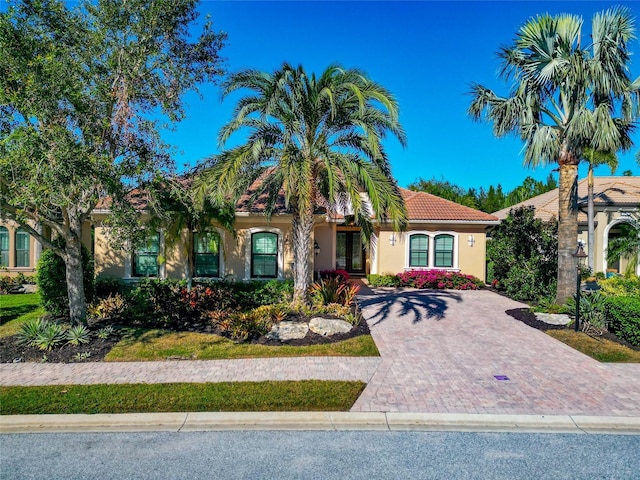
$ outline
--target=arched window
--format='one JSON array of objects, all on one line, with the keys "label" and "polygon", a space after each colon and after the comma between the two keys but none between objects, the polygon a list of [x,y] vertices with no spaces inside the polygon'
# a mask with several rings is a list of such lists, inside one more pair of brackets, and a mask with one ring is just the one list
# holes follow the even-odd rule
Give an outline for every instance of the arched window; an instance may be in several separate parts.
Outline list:
[{"label": "arched window", "polygon": [[427,267],[428,265],[429,237],[424,234],[415,234],[410,236],[409,267]]},{"label": "arched window", "polygon": [[251,278],[277,278],[278,274],[278,235],[270,232],[259,232],[251,234]]},{"label": "arched window", "polygon": [[5,267],[5,268],[9,266],[9,230],[5,227],[0,227],[0,266]]},{"label": "arched window", "polygon": [[160,235],[158,231],[148,237],[147,242],[142,246],[134,251],[133,258],[133,275],[139,277],[157,277],[159,272],[158,258],[160,250]]},{"label": "arched window", "polygon": [[194,233],[194,241],[193,245],[194,251],[194,277],[220,277],[220,233],[212,231],[210,232],[198,232]]},{"label": "arched window", "polygon": [[25,229],[19,228],[15,234],[15,267],[30,267],[30,236]]},{"label": "arched window", "polygon": [[443,234],[435,236],[434,240],[435,268],[453,268],[453,256],[454,238],[452,235]]}]

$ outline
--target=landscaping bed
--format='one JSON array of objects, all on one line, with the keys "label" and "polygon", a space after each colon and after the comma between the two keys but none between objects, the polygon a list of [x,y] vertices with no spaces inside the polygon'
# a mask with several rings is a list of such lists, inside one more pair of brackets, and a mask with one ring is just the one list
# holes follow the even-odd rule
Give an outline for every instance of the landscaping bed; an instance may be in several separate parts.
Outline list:
[{"label": "landscaping bed", "polygon": [[575,332],[573,326],[553,325],[538,320],[533,312],[528,308],[520,308],[505,311],[513,318],[533,328],[543,331],[558,340],[587,355],[599,361],[606,362],[640,362],[640,347],[635,346],[611,333],[606,331],[598,335],[593,335],[582,332]]}]

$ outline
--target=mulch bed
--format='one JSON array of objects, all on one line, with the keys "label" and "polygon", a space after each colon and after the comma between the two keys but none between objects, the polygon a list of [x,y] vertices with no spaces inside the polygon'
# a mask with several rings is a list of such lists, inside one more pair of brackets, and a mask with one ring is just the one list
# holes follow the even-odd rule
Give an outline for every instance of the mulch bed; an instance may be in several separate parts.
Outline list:
[{"label": "mulch bed", "polygon": [[[118,328],[114,326],[114,333],[107,339],[102,340],[93,337],[89,343],[76,346],[68,345],[46,351],[40,349],[36,347],[30,347],[18,344],[18,339],[17,335],[0,338],[0,363],[37,362],[60,363],[77,363],[100,362],[121,339]],[[274,346],[283,345],[304,346],[309,345],[333,343],[355,337],[370,334],[366,321],[362,320],[349,332],[328,337],[309,331],[304,338],[286,341],[281,341],[269,339],[264,336],[251,340],[251,343]],[[222,333],[209,324],[201,323],[184,324],[184,328],[169,330],[216,334]],[[307,322],[311,319],[301,314],[291,314],[285,320]],[[100,324],[90,325],[90,329],[94,332],[106,325]],[[329,318],[337,318],[325,315],[318,316]]]},{"label": "mulch bed", "polygon": [[[573,330],[573,326],[554,325],[548,324],[537,319],[534,313],[527,308],[521,308],[508,310],[505,312],[515,319],[520,321],[531,327],[542,331],[555,330],[562,330],[569,329]],[[640,347],[633,345],[610,332],[603,332],[602,334],[593,338],[603,338],[614,342],[634,350],[640,351]]]}]

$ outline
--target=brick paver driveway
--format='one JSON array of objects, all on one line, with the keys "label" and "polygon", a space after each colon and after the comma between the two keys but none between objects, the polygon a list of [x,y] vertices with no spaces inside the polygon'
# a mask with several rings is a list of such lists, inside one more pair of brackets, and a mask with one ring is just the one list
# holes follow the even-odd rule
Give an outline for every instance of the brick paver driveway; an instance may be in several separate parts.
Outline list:
[{"label": "brick paver driveway", "polygon": [[[453,291],[407,290],[399,292],[377,290],[376,294],[363,290],[360,300],[364,313],[382,357],[379,367],[352,411],[430,412],[439,413],[562,414],[640,416],[640,364],[601,364],[544,334],[510,317],[505,311],[525,306],[489,291]],[[498,380],[495,376],[506,376],[509,380]]]}]

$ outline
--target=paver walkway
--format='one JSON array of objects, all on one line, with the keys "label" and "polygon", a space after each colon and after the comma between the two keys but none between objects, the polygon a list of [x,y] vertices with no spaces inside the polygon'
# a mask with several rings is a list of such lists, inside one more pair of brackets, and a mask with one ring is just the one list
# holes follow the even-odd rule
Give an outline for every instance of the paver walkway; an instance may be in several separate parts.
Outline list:
[{"label": "paver walkway", "polygon": [[[602,364],[509,316],[506,311],[523,305],[489,291],[388,291],[363,288],[360,295],[361,304],[382,358],[358,357],[320,357],[187,361],[65,364],[0,364],[0,385],[36,385],[55,384],[205,382],[320,379],[325,380],[360,380],[369,383],[351,411],[374,411],[393,412],[640,416],[640,364]],[[498,380],[495,376],[506,376],[509,380]]]},{"label": "paver walkway", "polygon": [[0,385],[45,385],[68,384],[132,383],[214,382],[243,381],[294,380],[314,379],[319,380],[339,380],[368,382],[382,360],[378,357],[293,357],[197,361],[125,362],[105,362],[69,364],[51,363],[42,364],[30,363],[0,364]]},{"label": "paver walkway", "polygon": [[[351,411],[431,412],[438,413],[550,414],[640,416],[640,364],[602,364],[572,349],[542,332],[529,327],[506,314],[507,310],[526,306],[489,291],[425,291],[407,290],[398,292],[379,289],[362,291],[361,302],[373,336],[382,356],[382,363]],[[495,376],[506,376],[509,380],[498,380]]]}]

